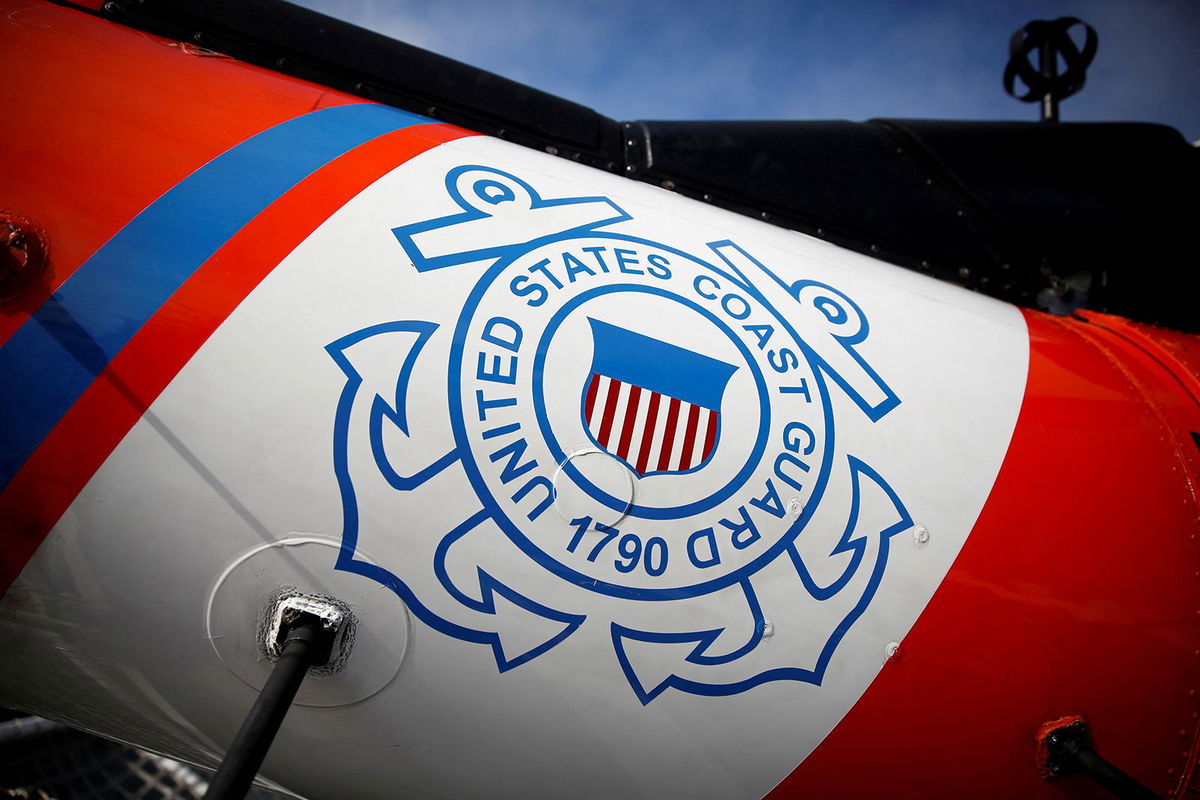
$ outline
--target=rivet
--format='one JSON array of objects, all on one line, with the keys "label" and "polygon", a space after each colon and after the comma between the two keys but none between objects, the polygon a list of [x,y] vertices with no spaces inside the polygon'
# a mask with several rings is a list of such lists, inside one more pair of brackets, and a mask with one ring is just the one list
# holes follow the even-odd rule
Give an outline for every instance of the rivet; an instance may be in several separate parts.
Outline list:
[{"label": "rivet", "polygon": [[888,659],[897,658],[900,651],[900,643],[893,641],[894,642],[889,642],[885,648],[885,654]]},{"label": "rivet", "polygon": [[[711,202],[712,198],[713,197],[709,194],[704,194],[702,198],[705,202]],[[1198,573],[1198,577],[1200,577],[1200,573]]]},{"label": "rivet", "polygon": [[913,527],[913,541],[919,546],[926,544],[929,540],[930,536],[928,529],[922,525],[918,525]]},{"label": "rivet", "polygon": [[631,173],[635,171],[635,169],[634,165],[626,165],[624,170],[628,173]]},{"label": "rivet", "polygon": [[762,636],[765,640],[771,638],[774,634],[774,624],[769,620],[763,620],[763,627]]},{"label": "rivet", "polygon": [[872,253],[878,253],[879,249],[878,245],[873,244],[869,246]]},{"label": "rivet", "polygon": [[962,278],[968,278],[970,275],[970,269],[967,267],[961,267],[958,271],[959,276]]},{"label": "rivet", "polygon": [[632,139],[628,139],[625,144],[629,147],[633,147],[636,146],[636,140]]},{"label": "rivet", "polygon": [[764,220],[768,220],[770,218],[770,214],[769,213],[764,211],[760,213],[760,217]]}]

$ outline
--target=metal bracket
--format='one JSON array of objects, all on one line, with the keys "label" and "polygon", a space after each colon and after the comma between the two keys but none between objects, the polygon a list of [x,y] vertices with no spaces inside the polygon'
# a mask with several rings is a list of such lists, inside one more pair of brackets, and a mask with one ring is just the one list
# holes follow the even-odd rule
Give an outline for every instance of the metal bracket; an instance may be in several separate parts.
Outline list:
[{"label": "metal bracket", "polygon": [[278,661],[287,642],[289,632],[304,625],[314,623],[325,634],[318,639],[320,647],[314,654],[309,673],[315,676],[329,675],[341,670],[348,661],[353,642],[356,625],[354,615],[346,604],[331,597],[301,593],[297,590],[286,588],[281,591],[267,607],[261,643],[267,659],[273,662]]}]

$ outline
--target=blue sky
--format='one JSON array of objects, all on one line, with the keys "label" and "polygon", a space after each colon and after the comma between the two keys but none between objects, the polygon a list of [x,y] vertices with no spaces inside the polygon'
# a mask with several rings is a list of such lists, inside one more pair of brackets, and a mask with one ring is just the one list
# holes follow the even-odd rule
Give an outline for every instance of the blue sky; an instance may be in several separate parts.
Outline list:
[{"label": "blue sky", "polygon": [[587,105],[616,119],[864,119],[882,117],[1035,120],[1038,106],[1009,99],[1000,85],[1010,34],[1030,20],[1077,15],[1099,31],[1100,47],[1083,92],[1061,104],[1066,121],[1125,120],[1160,122],[1177,127],[1190,141],[1200,140],[1200,0],[994,0],[848,0],[829,2],[759,0],[668,2],[615,0],[302,0],[303,5]]}]

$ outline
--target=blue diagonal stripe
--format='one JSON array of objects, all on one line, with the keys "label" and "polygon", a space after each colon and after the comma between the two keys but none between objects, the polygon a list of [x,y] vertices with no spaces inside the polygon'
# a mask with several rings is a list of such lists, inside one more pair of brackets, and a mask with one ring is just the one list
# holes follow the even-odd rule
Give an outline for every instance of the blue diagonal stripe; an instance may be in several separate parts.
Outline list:
[{"label": "blue diagonal stripe", "polygon": [[372,104],[351,104],[311,112],[265,130],[205,164],[138,215],[79,268],[0,348],[0,489],[5,485],[106,365],[159,308],[213,253],[254,217],[300,181],[331,160],[382,134],[431,120],[384,106]]}]

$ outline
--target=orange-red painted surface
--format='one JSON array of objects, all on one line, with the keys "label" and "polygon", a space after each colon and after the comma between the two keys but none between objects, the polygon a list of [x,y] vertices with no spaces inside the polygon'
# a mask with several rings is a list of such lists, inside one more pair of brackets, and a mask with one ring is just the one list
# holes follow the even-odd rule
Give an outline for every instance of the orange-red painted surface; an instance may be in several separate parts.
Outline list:
[{"label": "orange-red painted surface", "polygon": [[[1099,753],[1160,793],[1182,791],[1193,765],[1200,685],[1200,542],[1195,486],[1200,472],[1200,453],[1189,432],[1200,431],[1200,407],[1185,385],[1196,377],[1178,374],[1096,321],[1110,326],[1114,318],[1064,319],[1027,311],[1031,340],[1029,380],[1012,444],[986,506],[949,574],[902,645],[904,656],[888,663],[855,707],[772,796],[837,797],[1107,797],[1078,776],[1045,783],[1035,769],[1036,735],[1042,723],[1075,713],[1089,720]],[[1196,338],[1156,329],[1156,340],[1177,353],[1196,353]]]},{"label": "orange-red painted surface", "polygon": [[204,163],[260,131],[314,109],[356,100],[328,89],[223,58],[213,58],[175,42],[111,24],[100,25],[87,13],[55,5],[0,1],[0,95],[6,146],[0,189],[0,207],[34,219],[48,232],[52,261],[38,285],[0,308],[0,347],[27,318],[87,258],[149,204]]}]

